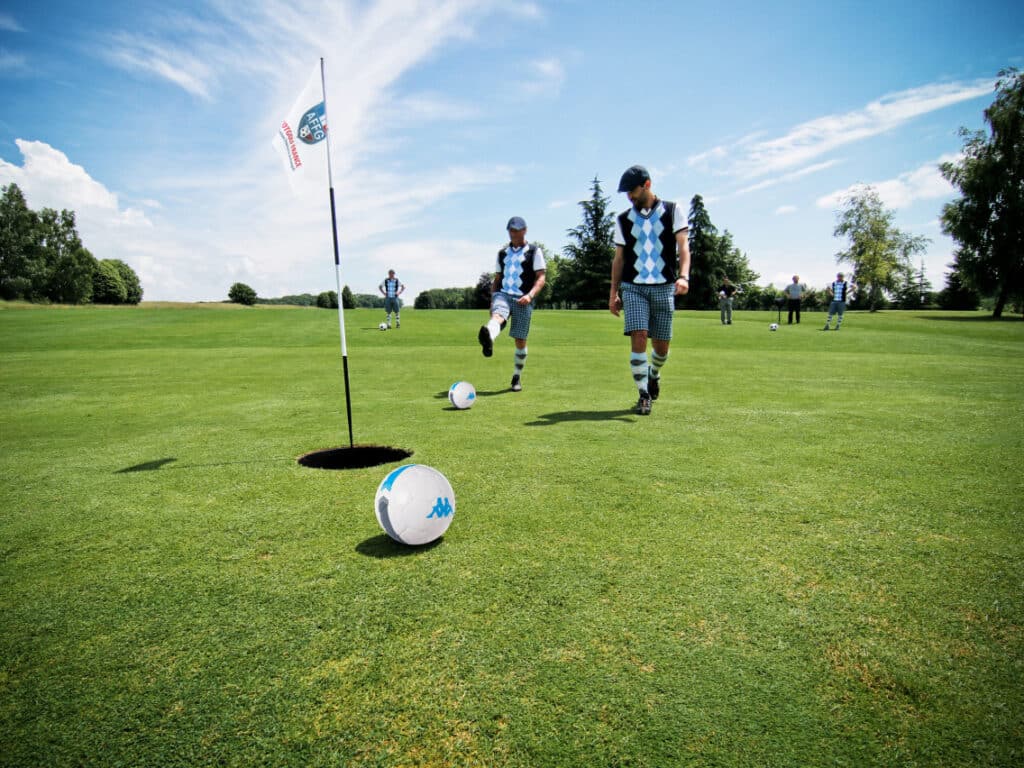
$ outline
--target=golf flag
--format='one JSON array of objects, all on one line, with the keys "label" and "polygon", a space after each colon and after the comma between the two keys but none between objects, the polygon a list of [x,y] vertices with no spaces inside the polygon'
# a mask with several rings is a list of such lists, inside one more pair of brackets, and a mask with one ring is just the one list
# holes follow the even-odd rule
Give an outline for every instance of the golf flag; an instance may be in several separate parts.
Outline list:
[{"label": "golf flag", "polygon": [[322,72],[318,65],[312,73],[306,85],[280,124],[273,144],[284,161],[290,184],[295,188],[297,184],[310,178],[322,179],[322,171],[327,165],[327,121]]},{"label": "golf flag", "polygon": [[350,447],[354,446],[353,439],[347,349],[342,296],[343,290],[341,278],[339,248],[330,144],[327,121],[325,64],[322,58],[290,111],[280,123],[274,145],[283,156],[291,185],[294,191],[299,180],[308,181],[323,178],[320,172],[326,167],[337,290],[339,327]]}]

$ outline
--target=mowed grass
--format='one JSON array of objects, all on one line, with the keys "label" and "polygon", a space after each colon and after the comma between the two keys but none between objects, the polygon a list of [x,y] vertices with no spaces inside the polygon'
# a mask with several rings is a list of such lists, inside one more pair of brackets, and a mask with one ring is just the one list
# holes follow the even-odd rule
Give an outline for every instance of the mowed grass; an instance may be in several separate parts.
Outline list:
[{"label": "mowed grass", "polygon": [[[402,330],[379,332],[380,311],[346,312],[355,441],[403,448],[448,475],[458,499],[454,522],[440,544],[416,550],[392,544],[372,513],[376,486],[394,465],[343,471],[308,470],[295,461],[304,452],[348,444],[337,314],[321,309],[134,308],[0,310],[0,766],[71,766],[1015,766],[1024,756],[1024,323],[951,313],[849,313],[841,333],[822,333],[820,313],[769,334],[770,313],[739,313],[728,328],[712,313],[680,313],[660,399],[649,417],[638,417],[621,322],[605,312],[536,312],[522,393],[508,393],[513,345],[502,335],[492,359],[481,357],[475,334],[486,312],[405,311]],[[474,383],[480,398],[469,411],[452,411],[444,393],[459,378]]]}]

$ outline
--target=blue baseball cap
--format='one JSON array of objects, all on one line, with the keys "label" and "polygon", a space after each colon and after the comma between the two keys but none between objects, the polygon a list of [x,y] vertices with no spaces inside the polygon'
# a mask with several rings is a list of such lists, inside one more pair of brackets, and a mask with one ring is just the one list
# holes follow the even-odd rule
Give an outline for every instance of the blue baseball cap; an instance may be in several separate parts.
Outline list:
[{"label": "blue baseball cap", "polygon": [[637,187],[642,185],[651,178],[649,173],[645,167],[638,165],[634,165],[629,168],[623,173],[618,186],[618,192],[629,192]]},{"label": "blue baseball cap", "polygon": [[522,217],[514,216],[509,219],[506,229],[509,230],[525,230],[527,226],[525,221]]}]

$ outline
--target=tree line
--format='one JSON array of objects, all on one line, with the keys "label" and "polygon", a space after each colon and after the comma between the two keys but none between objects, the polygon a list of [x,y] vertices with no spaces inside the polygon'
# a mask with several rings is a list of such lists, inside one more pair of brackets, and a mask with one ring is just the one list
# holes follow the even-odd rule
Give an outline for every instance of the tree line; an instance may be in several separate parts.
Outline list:
[{"label": "tree line", "polygon": [[[1000,72],[994,102],[983,112],[988,131],[959,131],[965,142],[962,159],[940,164],[941,174],[961,193],[958,199],[944,206],[941,215],[942,231],[957,243],[943,289],[936,294],[926,278],[923,264],[915,269],[914,258],[925,250],[929,239],[903,232],[894,225],[894,212],[885,207],[873,186],[860,187],[843,199],[833,234],[848,241],[848,246],[834,255],[838,264],[850,264],[850,279],[857,287],[851,306],[875,311],[882,308],[975,310],[982,304],[991,305],[993,317],[1000,318],[1007,305],[1024,314],[1024,75],[1010,67]],[[570,241],[559,256],[544,249],[548,282],[534,302],[539,307],[595,309],[606,308],[613,251],[614,217],[596,176],[592,181],[590,198],[581,202],[582,223],[567,231]],[[725,277],[740,288],[733,305],[742,309],[771,309],[781,303],[781,288],[756,286],[759,278],[727,229],[720,231],[713,223],[701,195],[691,198],[688,220],[691,257],[691,291],[677,299],[677,308],[712,309],[717,305],[717,292]],[[415,308],[487,308],[492,275],[485,272],[474,287],[424,290],[416,299]],[[804,286],[803,307],[813,310],[828,302],[823,292]]]},{"label": "tree line", "polygon": [[137,304],[142,300],[143,292],[138,276],[130,266],[118,259],[96,259],[83,244],[77,231],[74,211],[45,208],[37,212],[29,208],[23,193],[17,184],[12,183],[0,188],[0,299],[69,304]]}]

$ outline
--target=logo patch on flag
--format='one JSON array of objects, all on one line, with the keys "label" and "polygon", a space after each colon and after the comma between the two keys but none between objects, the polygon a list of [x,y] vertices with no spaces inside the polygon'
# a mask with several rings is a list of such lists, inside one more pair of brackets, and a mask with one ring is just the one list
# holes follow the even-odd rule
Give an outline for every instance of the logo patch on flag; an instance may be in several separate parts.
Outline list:
[{"label": "logo patch on flag", "polygon": [[299,139],[307,145],[315,144],[326,138],[327,124],[324,102],[321,102],[305,111],[299,123],[297,131]]}]

